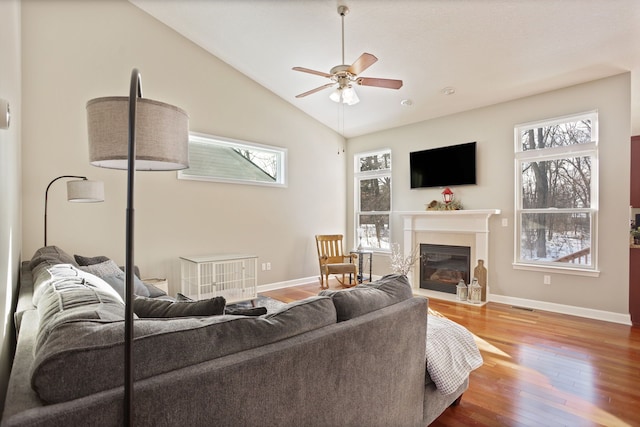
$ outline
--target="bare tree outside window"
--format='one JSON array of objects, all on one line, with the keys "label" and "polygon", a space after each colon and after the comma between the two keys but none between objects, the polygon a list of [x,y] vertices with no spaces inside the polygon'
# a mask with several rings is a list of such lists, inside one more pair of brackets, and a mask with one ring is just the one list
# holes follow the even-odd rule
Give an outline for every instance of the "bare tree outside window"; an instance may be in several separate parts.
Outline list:
[{"label": "bare tree outside window", "polygon": [[390,250],[390,230],[389,223],[391,208],[391,153],[389,149],[381,152],[360,154],[355,156],[356,182],[357,197],[356,204],[356,242],[364,248],[386,250]]},{"label": "bare tree outside window", "polygon": [[597,140],[597,113],[589,114],[525,126],[516,128],[517,144],[516,158],[518,166],[516,174],[520,195],[516,208],[519,224],[519,230],[516,262],[549,264],[563,266],[571,264],[571,268],[594,268],[594,223],[597,207],[595,201],[597,188],[594,184],[596,176]]}]

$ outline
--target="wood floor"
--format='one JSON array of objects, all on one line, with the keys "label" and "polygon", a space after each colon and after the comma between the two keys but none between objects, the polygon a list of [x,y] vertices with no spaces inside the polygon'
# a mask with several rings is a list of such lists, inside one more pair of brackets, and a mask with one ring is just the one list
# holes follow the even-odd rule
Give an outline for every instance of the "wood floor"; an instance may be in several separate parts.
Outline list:
[{"label": "wood floor", "polygon": [[[475,336],[484,359],[484,365],[470,374],[470,385],[459,406],[449,408],[430,426],[640,426],[640,328],[535,310],[531,311],[496,303],[489,303],[483,307],[479,307],[433,299],[429,303],[430,307],[470,330]],[[289,302],[317,294],[320,289],[317,283],[262,293],[270,297]],[[338,288],[334,282],[331,288]]]}]

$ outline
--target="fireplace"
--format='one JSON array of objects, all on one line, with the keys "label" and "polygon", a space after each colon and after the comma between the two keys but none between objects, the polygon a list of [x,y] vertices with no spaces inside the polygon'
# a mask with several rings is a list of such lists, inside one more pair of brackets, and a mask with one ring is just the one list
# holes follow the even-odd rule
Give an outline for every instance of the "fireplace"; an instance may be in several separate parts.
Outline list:
[{"label": "fireplace", "polygon": [[419,284],[420,288],[455,294],[457,283],[462,279],[466,285],[470,282],[470,268],[471,248],[466,246],[439,245],[437,244],[420,244],[420,269]]},{"label": "fireplace", "polygon": [[[404,244],[404,253],[409,254],[418,249],[421,244],[443,245],[469,247],[470,253],[467,269],[471,269],[482,259],[486,268],[490,270],[491,264],[489,254],[489,218],[502,212],[497,209],[482,209],[480,210],[433,211],[417,211],[401,212],[403,220]],[[420,277],[421,263],[416,263],[408,275],[415,294],[424,296],[456,301],[455,286],[447,284],[444,292],[425,288],[421,285]],[[490,284],[487,283],[487,299],[490,295]],[[465,279],[469,284],[469,275]]]}]

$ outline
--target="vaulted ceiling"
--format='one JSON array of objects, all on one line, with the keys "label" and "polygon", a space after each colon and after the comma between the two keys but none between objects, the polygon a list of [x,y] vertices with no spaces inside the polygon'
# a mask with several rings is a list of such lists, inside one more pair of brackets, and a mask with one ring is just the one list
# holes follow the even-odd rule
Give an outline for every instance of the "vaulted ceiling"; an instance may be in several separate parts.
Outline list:
[{"label": "vaulted ceiling", "polygon": [[[248,0],[128,0],[134,4],[277,95],[347,138],[527,96],[629,71],[632,77],[632,134],[640,134],[640,1],[635,0]],[[337,11],[338,5],[347,5],[351,10],[344,20],[345,63],[350,64],[365,51],[379,58],[361,76],[404,80],[400,90],[361,86],[355,87],[361,102],[352,106],[343,106],[328,99],[333,89],[328,88],[302,98],[294,96],[330,82],[326,77],[293,71],[291,67],[298,66],[328,73],[331,68],[341,63],[341,19]]]}]

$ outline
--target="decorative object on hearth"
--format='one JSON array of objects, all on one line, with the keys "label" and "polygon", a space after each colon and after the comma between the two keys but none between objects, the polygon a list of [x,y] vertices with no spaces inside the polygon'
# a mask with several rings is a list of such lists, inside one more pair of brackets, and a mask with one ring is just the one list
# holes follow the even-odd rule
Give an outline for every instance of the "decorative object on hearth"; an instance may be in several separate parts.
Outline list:
[{"label": "decorative object on hearth", "polygon": [[417,247],[412,250],[411,254],[404,256],[400,250],[400,245],[397,243],[393,243],[392,248],[390,260],[391,260],[391,269],[393,273],[404,275],[407,275],[415,263],[420,257],[419,252]]},{"label": "decorative object on hearth", "polygon": [[58,180],[65,178],[77,178],[76,180],[68,181],[67,184],[67,200],[71,202],[87,203],[102,202],[104,201],[104,185],[102,181],[93,181],[89,180],[84,176],[63,175],[53,179],[46,188],[45,194],[44,215],[44,246],[47,247],[47,221],[48,199],[48,191],[52,184]]},{"label": "decorative object on hearth", "polygon": [[107,168],[127,170],[126,244],[125,277],[125,330],[124,379],[124,420],[126,425],[133,425],[133,338],[134,238],[134,184],[135,170],[175,170],[188,168],[188,114],[183,110],[174,106],[142,97],[141,78],[139,71],[134,68],[131,74],[129,97],[108,97],[92,99],[86,103],[90,160],[92,165]]},{"label": "decorative object on hearth", "polygon": [[475,303],[473,304],[478,304],[482,302],[481,297],[482,289],[478,282],[477,278],[475,276],[468,288],[468,302]]},{"label": "decorative object on hearth", "polygon": [[445,204],[450,204],[454,199],[454,194],[450,188],[448,187],[446,187],[442,192],[443,199]]},{"label": "decorative object on hearth", "polygon": [[358,74],[364,71],[378,60],[375,56],[369,53],[364,53],[351,65],[345,64],[344,45],[344,18],[349,12],[349,8],[344,5],[338,5],[338,13],[341,17],[342,23],[342,64],[334,67],[327,73],[302,67],[292,67],[293,70],[307,73],[329,78],[332,82],[300,94],[295,98],[301,98],[330,87],[338,87],[328,96],[332,101],[348,105],[354,105],[358,103],[359,99],[353,87],[354,83],[361,86],[369,86],[393,89],[397,89],[401,88],[403,84],[402,80],[376,78],[358,77]]},{"label": "decorative object on hearth", "polygon": [[462,203],[458,200],[453,200],[449,203],[445,203],[437,201],[438,200],[434,200],[425,205],[426,210],[435,210],[439,211],[454,210],[462,210],[463,208]]},{"label": "decorative object on hearth", "polygon": [[474,276],[477,280],[481,288],[481,301],[486,301],[487,283],[487,270],[484,266],[484,260],[478,258],[478,263],[474,270]]},{"label": "decorative object on hearth", "polygon": [[467,301],[468,295],[467,291],[468,291],[467,287],[464,281],[464,280],[461,279],[458,283],[456,287],[456,299],[460,301]]}]

